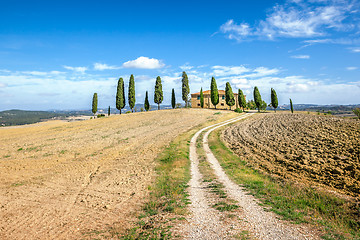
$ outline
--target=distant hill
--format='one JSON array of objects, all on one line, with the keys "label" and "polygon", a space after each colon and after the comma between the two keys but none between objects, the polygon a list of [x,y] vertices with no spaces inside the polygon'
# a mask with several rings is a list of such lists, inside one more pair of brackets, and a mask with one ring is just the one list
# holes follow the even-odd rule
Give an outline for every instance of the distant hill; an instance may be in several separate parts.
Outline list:
[{"label": "distant hill", "polygon": [[90,111],[36,111],[14,110],[6,110],[8,111],[4,111],[0,112],[0,125],[3,126],[8,126],[19,125],[30,124],[39,122],[50,119],[65,119],[65,118],[70,116],[89,115]]},{"label": "distant hill", "polygon": [[[61,120],[71,116],[79,116],[83,115],[87,116],[91,116],[94,114],[89,110],[60,110],[38,111],[16,110],[8,110],[0,112],[0,126],[9,126],[29,124],[35,123],[51,119]],[[140,112],[144,105],[142,104],[135,104],[136,112]],[[103,109],[98,109],[99,114],[103,113],[106,114],[108,113],[108,107]],[[110,114],[119,114],[119,110],[115,108],[111,108]],[[125,113],[132,110],[128,106],[122,109],[122,113]],[[161,109],[167,109],[171,108],[171,105],[160,105]],[[158,109],[157,105],[151,105],[150,112]]]},{"label": "distant hill", "polygon": [[[350,105],[326,105],[306,104],[293,104],[294,110],[300,111],[319,112],[331,112],[331,114],[336,115],[353,115],[353,114],[352,110],[356,108],[360,108],[360,104]],[[288,105],[283,105],[278,107],[281,110],[289,110],[290,106]]]}]

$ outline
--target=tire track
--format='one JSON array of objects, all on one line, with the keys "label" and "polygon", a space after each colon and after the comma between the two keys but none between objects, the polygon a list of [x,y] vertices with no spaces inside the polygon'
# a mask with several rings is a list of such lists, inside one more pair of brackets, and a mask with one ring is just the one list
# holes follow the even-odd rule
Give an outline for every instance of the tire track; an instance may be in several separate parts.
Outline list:
[{"label": "tire track", "polygon": [[289,225],[284,221],[277,219],[276,215],[270,212],[266,212],[262,207],[257,204],[257,200],[252,196],[247,194],[245,190],[230,180],[211,151],[208,144],[208,137],[211,132],[221,127],[231,123],[232,122],[226,122],[224,123],[213,127],[204,134],[203,139],[203,147],[205,151],[206,157],[219,181],[223,184],[227,193],[233,199],[237,201],[244,211],[244,220],[249,224],[249,228],[256,238],[263,239],[282,239],[286,240],[293,239],[315,239],[315,237],[304,228],[300,226]]},{"label": "tire track", "polygon": [[192,213],[188,221],[189,224],[185,227],[186,237],[188,239],[220,239],[227,235],[228,228],[222,223],[221,219],[221,214],[210,206],[208,202],[206,189],[201,180],[202,179],[202,175],[199,170],[199,159],[196,150],[196,141],[200,134],[204,131],[215,126],[221,126],[240,120],[250,115],[242,115],[242,116],[225,121],[221,123],[215,124],[204,128],[198,131],[192,138],[190,142],[189,156],[191,163],[191,179],[189,183],[189,198],[191,202],[190,209]]}]

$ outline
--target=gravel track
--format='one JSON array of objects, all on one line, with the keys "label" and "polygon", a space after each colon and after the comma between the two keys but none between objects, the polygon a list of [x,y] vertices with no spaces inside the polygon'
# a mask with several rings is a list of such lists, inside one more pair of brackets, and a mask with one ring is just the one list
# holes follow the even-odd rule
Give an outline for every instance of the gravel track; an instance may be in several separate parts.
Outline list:
[{"label": "gravel track", "polygon": [[246,114],[239,117],[201,129],[191,138],[190,149],[191,173],[192,177],[189,183],[189,190],[191,203],[190,208],[192,215],[188,218],[189,225],[187,231],[188,232],[187,239],[227,239],[232,237],[227,234],[227,229],[218,216],[219,214],[209,206],[209,202],[206,196],[206,190],[202,188],[201,181],[202,177],[199,171],[198,164],[199,160],[196,151],[196,140],[203,131],[208,130],[204,135],[202,141],[206,156],[219,182],[223,184],[229,197],[237,201],[243,212],[242,217],[246,226],[244,230],[248,230],[252,235],[258,239],[317,239],[305,227],[297,225],[291,225],[279,220],[272,212],[267,212],[257,204],[257,200],[252,196],[247,194],[245,190],[230,180],[223,170],[218,161],[212,153],[208,145],[208,137],[211,132],[216,129],[244,118],[251,116],[253,114]]}]

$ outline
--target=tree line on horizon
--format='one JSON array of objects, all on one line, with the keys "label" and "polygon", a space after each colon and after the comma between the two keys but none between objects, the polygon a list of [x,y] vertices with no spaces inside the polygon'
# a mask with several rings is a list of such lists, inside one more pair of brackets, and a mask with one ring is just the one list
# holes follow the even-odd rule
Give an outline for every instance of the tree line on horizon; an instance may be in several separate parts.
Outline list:
[{"label": "tree line on horizon", "polygon": [[[118,81],[117,87],[116,98],[116,108],[122,115],[122,109],[125,108],[126,103],[125,96],[125,86],[124,81],[121,76]],[[135,81],[134,76],[132,73],[129,80],[128,95],[128,104],[132,112],[134,112],[135,104],[136,101],[135,96]],[[161,78],[159,75],[156,79],[154,93],[154,101],[158,106],[158,110],[160,110],[160,105],[162,102],[164,97],[163,94]],[[185,102],[185,107],[188,107],[189,98],[188,98],[190,91],[188,77],[185,70],[182,75],[182,98]],[[92,111],[95,116],[97,110],[98,98],[97,93],[94,93],[92,103]],[[148,90],[145,94],[144,107],[145,112],[150,110],[150,105],[148,97]],[[172,89],[171,104],[173,109],[177,107],[174,88]],[[109,105],[108,115],[110,115],[110,107]]]},{"label": "tree line on horizon", "polygon": [[[250,100],[246,103],[245,95],[241,89],[238,89],[238,102],[240,108],[234,111],[244,111],[245,108],[252,109],[258,109],[258,113],[261,110],[266,110],[267,106],[274,108],[275,112],[278,105],[278,100],[276,92],[272,87],[271,90],[271,101],[268,106],[265,101],[262,100],[261,95],[257,86],[255,86],[253,92],[254,100]],[[116,101],[116,109],[122,114],[122,109],[125,108],[126,103],[125,96],[125,87],[123,78],[120,77],[117,84]],[[182,99],[185,103],[185,108],[189,107],[189,96],[190,92],[188,76],[184,70],[182,76]],[[158,110],[160,110],[160,105],[164,99],[162,87],[161,77],[157,76],[155,83],[154,94],[154,101],[158,106]],[[135,96],[135,81],[134,76],[132,73],[129,80],[128,95],[128,103],[133,113],[136,101]],[[215,78],[212,76],[210,88],[210,94],[211,102],[216,110],[216,106],[219,102],[219,94]],[[230,82],[226,82],[225,95],[225,99],[226,103],[230,108],[235,105],[235,99]],[[92,104],[92,111],[95,116],[97,110],[98,98],[97,93],[94,92]],[[148,97],[148,91],[145,92],[144,111],[150,111],[150,105]],[[171,97],[171,104],[173,109],[176,107],[175,91],[173,87]],[[200,107],[204,108],[204,97],[202,87],[200,93]],[[293,106],[291,98],[290,101],[290,109],[293,114]],[[107,113],[110,115],[110,105]]]}]

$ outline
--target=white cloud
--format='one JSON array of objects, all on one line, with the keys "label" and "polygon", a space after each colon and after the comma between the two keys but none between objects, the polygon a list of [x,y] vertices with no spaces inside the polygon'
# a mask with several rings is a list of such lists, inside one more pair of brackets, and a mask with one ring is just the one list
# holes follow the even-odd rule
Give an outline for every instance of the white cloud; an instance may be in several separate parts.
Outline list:
[{"label": "white cloud", "polygon": [[280,71],[279,69],[275,68],[271,69],[264,67],[258,67],[252,70],[251,69],[251,73],[244,75],[242,75],[242,77],[247,78],[257,78],[271,75],[275,75],[279,73]]},{"label": "white cloud", "polygon": [[64,72],[58,71],[50,71],[49,73],[53,75],[57,75],[64,74]]},{"label": "white cloud", "polygon": [[213,75],[216,76],[221,76],[238,75],[249,71],[251,70],[243,66],[214,66],[212,67],[213,71]]},{"label": "white cloud", "polygon": [[357,9],[358,5],[353,1],[349,2],[340,0],[328,1],[314,1],[310,2],[297,0],[291,0],[282,5],[275,5],[264,20],[258,21],[258,24],[252,27],[247,23],[236,24],[232,18],[220,26],[220,31],[225,34],[229,38],[239,41],[250,40],[256,38],[263,38],[272,39],[280,37],[293,38],[298,38],[322,36],[330,35],[330,31],[346,32],[355,30],[355,26],[359,24],[359,19],[353,16],[360,14],[353,9]]},{"label": "white cloud", "polygon": [[65,69],[71,70],[76,72],[85,73],[86,70],[87,72],[88,68],[86,67],[76,67],[66,66],[67,65],[63,66]]},{"label": "white cloud", "polygon": [[310,56],[308,55],[293,55],[295,56],[291,56],[291,58],[300,59],[310,59]]},{"label": "white cloud", "polygon": [[94,70],[100,70],[98,71],[109,70],[118,69],[121,67],[115,66],[111,66],[106,64],[98,63],[94,63]]},{"label": "white cloud", "polygon": [[141,57],[138,58],[134,60],[128,61],[124,63],[123,62],[123,67],[126,68],[131,68],[148,69],[156,69],[161,68],[165,66],[166,65],[159,60],[154,58],[150,58],[141,56]]},{"label": "white cloud", "polygon": [[185,64],[181,66],[180,67],[181,70],[185,71],[193,69],[194,67],[189,65],[187,62],[186,64]]},{"label": "white cloud", "polygon": [[229,33],[228,38],[231,39],[235,39],[239,41],[240,41],[250,35],[253,35],[252,29],[250,28],[249,24],[245,23],[239,24],[234,23],[234,21],[233,19],[229,19],[225,24],[221,25],[220,30],[221,32],[225,33]]},{"label": "white cloud", "polygon": [[[56,71],[43,72],[41,71],[20,71],[22,72],[18,72],[18,74],[23,74],[36,76],[40,76],[55,75],[60,75],[65,73],[66,72]],[[9,72],[10,74],[10,71]]]},{"label": "white cloud", "polygon": [[346,69],[350,71],[355,70],[359,69],[357,68],[359,67],[347,67]]},{"label": "white cloud", "polygon": [[353,47],[355,48],[351,48],[350,50],[355,53],[360,53],[360,47]]},{"label": "white cloud", "polygon": [[7,84],[3,83],[0,83],[0,88],[4,88],[7,87]]},{"label": "white cloud", "polygon": [[33,71],[24,71],[21,73],[26,74],[38,76],[44,76],[49,74],[47,72]]}]

